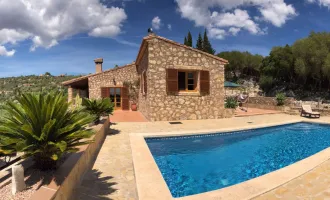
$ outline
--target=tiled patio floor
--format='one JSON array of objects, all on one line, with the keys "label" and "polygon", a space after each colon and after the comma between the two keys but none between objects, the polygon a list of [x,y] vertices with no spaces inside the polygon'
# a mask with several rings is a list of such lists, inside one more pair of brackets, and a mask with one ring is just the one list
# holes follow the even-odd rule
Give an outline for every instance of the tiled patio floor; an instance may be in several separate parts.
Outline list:
[{"label": "tiled patio floor", "polygon": [[[301,119],[300,117],[281,114],[273,114],[271,115],[262,115],[246,117],[237,117],[228,119],[208,120],[200,120],[182,121],[182,124],[175,125],[171,125],[167,122],[119,122],[111,125],[112,133],[107,136],[96,160],[92,170],[86,174],[82,184],[77,190],[75,200],[100,199],[129,200],[137,199],[136,188],[129,136],[130,133],[152,132],[190,131],[237,127],[247,127],[255,125],[286,122]],[[309,172],[283,185],[256,198],[257,199],[322,199],[330,199],[330,161],[327,161]],[[330,117],[321,117],[321,119],[316,119],[313,121],[330,121]]]},{"label": "tiled patio floor", "polygon": [[110,122],[114,122],[112,123],[119,122],[145,122],[149,121],[143,116],[143,114],[137,111],[129,111],[115,110],[113,114],[113,115],[110,116]]}]

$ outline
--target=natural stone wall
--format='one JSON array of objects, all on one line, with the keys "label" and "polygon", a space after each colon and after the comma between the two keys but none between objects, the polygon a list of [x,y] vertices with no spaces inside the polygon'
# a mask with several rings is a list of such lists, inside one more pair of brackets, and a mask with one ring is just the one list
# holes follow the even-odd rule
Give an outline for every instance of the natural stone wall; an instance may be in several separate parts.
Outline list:
[{"label": "natural stone wall", "polygon": [[126,81],[134,81],[138,79],[136,68],[135,64],[132,64],[112,69],[100,74],[97,74],[88,78],[89,90],[89,98],[94,99],[100,98],[101,96],[101,87],[123,87],[123,82]]},{"label": "natural stone wall", "polygon": [[[276,98],[274,97],[250,97],[248,103],[255,104],[260,104],[265,105],[276,106],[277,104]],[[294,100],[295,99],[291,97],[287,97],[285,102],[285,106],[290,106]]]},{"label": "natural stone wall", "polygon": [[[148,117],[151,121],[170,120],[203,119],[212,119],[224,117],[224,65],[221,61],[195,51],[163,41],[157,38],[154,38],[148,41],[149,60],[148,73],[148,92],[149,112]],[[166,68],[171,68],[191,70],[208,70],[210,73],[210,94],[205,96],[198,94],[167,95],[166,86]]]},{"label": "natural stone wall", "polygon": [[286,99],[284,106],[277,106],[277,102],[275,97],[249,97],[247,104],[244,104],[243,107],[248,107],[264,109],[277,110],[283,110],[284,108],[285,107],[290,107],[294,101],[294,98],[288,97]]},{"label": "natural stone wall", "polygon": [[[147,119],[149,118],[150,108],[149,101],[147,100],[148,98],[149,93],[150,89],[148,87],[149,80],[148,65],[148,49],[146,49],[144,54],[142,58],[137,72],[140,79],[139,99],[138,102],[138,109]],[[144,91],[144,93],[142,93],[143,90],[141,89],[145,86],[142,84],[146,84],[147,86],[147,91]],[[143,80],[142,82],[142,78],[144,71],[146,74],[146,80]]]},{"label": "natural stone wall", "polygon": [[236,96],[242,93],[243,91],[241,89],[237,88],[233,88],[227,87],[229,88],[225,88],[225,94],[227,97]]}]

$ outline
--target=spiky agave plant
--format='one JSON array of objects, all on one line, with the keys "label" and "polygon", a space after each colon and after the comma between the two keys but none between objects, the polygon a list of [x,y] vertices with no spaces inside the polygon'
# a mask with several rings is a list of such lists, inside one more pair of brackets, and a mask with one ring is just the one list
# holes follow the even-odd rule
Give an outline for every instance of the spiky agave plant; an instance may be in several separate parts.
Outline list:
[{"label": "spiky agave plant", "polygon": [[109,115],[113,113],[114,107],[113,103],[111,102],[110,98],[98,99],[91,99],[83,98],[82,100],[82,104],[89,113],[95,116],[94,121],[96,123],[98,123],[101,116],[104,115]]},{"label": "spiky agave plant", "polygon": [[94,117],[85,112],[82,108],[76,109],[69,109],[69,104],[65,95],[59,91],[47,94],[26,94],[16,97],[16,101],[7,103],[2,107],[7,114],[0,119],[0,152],[8,154],[15,152],[24,152],[24,157],[33,157],[37,167],[43,170],[51,169],[57,167],[57,162],[65,152],[74,152],[78,151],[78,146],[92,142],[89,138],[93,135],[93,131],[84,127],[88,124],[93,121]]}]

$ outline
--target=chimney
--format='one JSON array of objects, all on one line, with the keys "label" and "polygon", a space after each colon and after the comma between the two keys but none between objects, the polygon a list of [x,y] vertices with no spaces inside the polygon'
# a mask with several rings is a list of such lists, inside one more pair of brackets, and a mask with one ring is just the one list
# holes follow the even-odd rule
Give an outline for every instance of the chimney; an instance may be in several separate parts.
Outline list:
[{"label": "chimney", "polygon": [[94,60],[96,69],[96,73],[101,73],[102,72],[102,68],[103,58],[98,58]]},{"label": "chimney", "polygon": [[148,36],[155,36],[157,34],[154,33],[152,28],[148,28],[147,32],[148,30]]}]

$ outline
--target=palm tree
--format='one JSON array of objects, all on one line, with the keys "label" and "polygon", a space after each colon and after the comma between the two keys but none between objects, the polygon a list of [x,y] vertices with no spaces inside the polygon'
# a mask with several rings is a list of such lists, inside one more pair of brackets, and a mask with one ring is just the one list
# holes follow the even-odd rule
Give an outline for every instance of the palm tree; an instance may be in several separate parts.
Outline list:
[{"label": "palm tree", "polygon": [[24,157],[33,157],[37,167],[43,170],[55,168],[58,160],[67,152],[74,152],[78,151],[78,146],[90,143],[93,141],[88,139],[95,133],[91,129],[87,129],[86,125],[93,121],[94,117],[85,112],[83,108],[75,109],[69,109],[70,104],[67,101],[67,97],[61,92],[45,94],[33,94],[29,93],[16,97],[16,101],[8,102],[2,107],[6,114],[0,119],[0,152],[7,154],[18,152],[24,152]]}]

